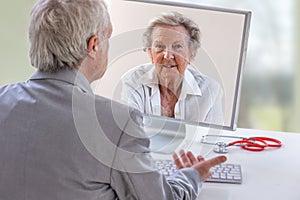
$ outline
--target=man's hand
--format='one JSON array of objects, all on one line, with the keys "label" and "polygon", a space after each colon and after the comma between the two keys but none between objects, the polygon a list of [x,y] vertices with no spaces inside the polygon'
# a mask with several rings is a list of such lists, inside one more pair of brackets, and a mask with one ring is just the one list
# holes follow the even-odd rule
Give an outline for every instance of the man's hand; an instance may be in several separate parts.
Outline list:
[{"label": "man's hand", "polygon": [[178,169],[190,167],[192,167],[197,170],[200,174],[202,182],[203,181],[204,181],[211,175],[210,170],[210,168],[214,166],[222,163],[226,161],[227,158],[224,156],[218,156],[208,160],[205,160],[201,155],[197,156],[197,159],[193,154],[193,153],[189,151],[186,154],[184,150],[180,150],[179,155],[180,153],[180,159],[176,153],[173,154],[173,158],[176,165]]}]

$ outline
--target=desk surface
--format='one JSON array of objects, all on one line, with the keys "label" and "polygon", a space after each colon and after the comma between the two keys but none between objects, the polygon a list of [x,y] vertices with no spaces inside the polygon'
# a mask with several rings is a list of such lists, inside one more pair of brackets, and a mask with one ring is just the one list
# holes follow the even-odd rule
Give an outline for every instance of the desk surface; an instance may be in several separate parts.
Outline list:
[{"label": "desk surface", "polygon": [[[222,130],[219,134],[228,135],[233,135],[249,137],[252,136],[261,136],[272,137],[281,140],[283,145],[280,149],[270,149],[258,152],[245,151],[238,147],[230,147],[229,151],[226,155],[228,159],[227,163],[236,163],[241,164],[242,169],[243,183],[239,184],[209,183],[204,183],[202,192],[199,199],[210,200],[220,199],[225,200],[252,200],[256,199],[271,200],[300,200],[300,158],[299,154],[300,148],[300,133],[284,133],[268,131],[245,129],[239,129],[235,132]],[[194,138],[193,142],[189,141],[184,148],[190,150],[196,154],[206,154],[206,157],[212,157],[218,155],[212,151],[212,147],[206,148],[199,141],[199,137],[211,131],[201,128],[189,127],[186,131],[194,133],[189,135],[189,139]],[[195,133],[197,136],[195,139]]]}]

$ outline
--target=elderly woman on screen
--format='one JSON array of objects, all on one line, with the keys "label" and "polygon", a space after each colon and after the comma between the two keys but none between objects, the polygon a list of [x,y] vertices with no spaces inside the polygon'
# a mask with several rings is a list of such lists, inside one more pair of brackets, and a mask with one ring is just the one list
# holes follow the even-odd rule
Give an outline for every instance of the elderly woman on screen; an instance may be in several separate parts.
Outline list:
[{"label": "elderly woman on screen", "polygon": [[200,31],[196,23],[185,16],[177,12],[169,12],[161,15],[152,19],[143,36],[144,50],[148,53],[151,63],[141,65],[127,72],[122,78],[122,92],[121,97],[122,101],[136,108],[144,113],[187,120],[192,121],[214,123],[219,124],[223,122],[222,101],[222,90],[218,83],[191,67],[190,63],[196,55],[196,53],[200,46]]}]

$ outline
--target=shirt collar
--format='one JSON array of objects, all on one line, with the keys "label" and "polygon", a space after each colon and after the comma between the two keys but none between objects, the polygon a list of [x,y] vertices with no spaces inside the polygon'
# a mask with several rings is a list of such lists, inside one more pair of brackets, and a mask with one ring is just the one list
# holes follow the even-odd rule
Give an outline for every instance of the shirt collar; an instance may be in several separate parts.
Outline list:
[{"label": "shirt collar", "polygon": [[92,89],[88,81],[85,77],[80,71],[75,69],[70,69],[72,70],[63,70],[55,73],[45,72],[38,70],[31,76],[30,80],[44,80],[49,79],[61,81],[67,83],[78,86],[81,90],[87,93],[93,94],[93,93]]},{"label": "shirt collar", "polygon": [[[198,85],[198,84],[193,75],[191,71],[189,70],[190,66],[188,66],[185,71],[184,76],[184,78],[181,93],[179,99],[183,99],[186,98],[187,95],[191,95],[202,96],[202,94],[201,90]],[[153,64],[153,66],[150,70],[145,73],[141,78],[141,83],[151,88],[152,89],[157,88],[158,82],[158,78],[155,72],[155,68]]]},{"label": "shirt collar", "polygon": [[181,93],[179,99],[187,98],[185,97],[188,95],[202,96],[202,93],[200,88],[197,82],[194,77],[194,76],[189,69],[190,67],[188,66],[186,70],[185,70],[183,83]]},{"label": "shirt collar", "polygon": [[152,63],[152,67],[147,72],[142,75],[141,79],[140,79],[142,84],[148,86],[152,88],[158,85],[158,78],[155,72],[155,67]]}]

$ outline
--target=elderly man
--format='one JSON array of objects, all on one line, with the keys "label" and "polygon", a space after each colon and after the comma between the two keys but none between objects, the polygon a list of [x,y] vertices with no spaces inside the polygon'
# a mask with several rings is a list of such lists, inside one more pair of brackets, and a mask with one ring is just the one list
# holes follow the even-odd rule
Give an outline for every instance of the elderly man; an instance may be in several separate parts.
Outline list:
[{"label": "elderly man", "polygon": [[142,116],[138,111],[99,96],[93,94],[89,83],[102,77],[106,69],[107,63],[108,42],[112,29],[106,7],[102,0],[86,0],[82,1],[68,0],[39,0],[32,10],[29,30],[31,63],[38,70],[27,82],[8,85],[0,88],[0,200],[17,200],[21,199],[40,200],[61,200],[150,199],[196,199],[202,183],[209,174],[209,169],[213,166],[225,161],[226,157],[221,156],[204,161],[201,156],[196,157],[191,153],[182,151],[179,158],[174,154],[175,162],[180,169],[172,178],[167,179],[153,168],[148,147],[149,141],[145,136],[141,127]]}]

